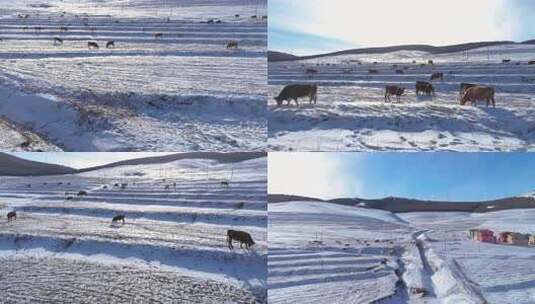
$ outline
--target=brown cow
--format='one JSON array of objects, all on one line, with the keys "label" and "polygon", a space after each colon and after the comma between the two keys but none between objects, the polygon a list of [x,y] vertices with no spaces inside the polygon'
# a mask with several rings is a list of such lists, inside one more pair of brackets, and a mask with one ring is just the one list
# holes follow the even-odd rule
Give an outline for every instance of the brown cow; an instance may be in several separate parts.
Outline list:
[{"label": "brown cow", "polygon": [[504,59],[503,58],[502,63],[510,63],[511,61],[511,59]]},{"label": "brown cow", "polygon": [[375,69],[369,69],[368,72],[370,74],[379,74],[379,71]]},{"label": "brown cow", "polygon": [[228,49],[233,48],[238,48],[238,42],[236,41],[229,41],[227,44],[226,48]]},{"label": "brown cow", "polygon": [[494,88],[486,86],[477,86],[468,88],[462,97],[460,103],[463,107],[469,100],[474,106],[478,100],[486,100],[487,108],[491,102],[494,108],[495,106],[495,92]]},{"label": "brown cow", "polygon": [[88,49],[99,49],[99,47],[98,43],[94,42],[88,42]]},{"label": "brown cow", "polygon": [[434,65],[434,61],[432,60],[428,60],[428,64],[430,65]]},{"label": "brown cow", "polygon": [[227,242],[229,249],[233,249],[232,241],[235,240],[240,242],[240,248],[244,248],[241,246],[244,244],[246,245],[246,249],[248,249],[255,244],[250,234],[244,231],[228,230],[227,233]]},{"label": "brown cow", "polygon": [[431,81],[439,79],[442,81],[443,81],[443,76],[444,76],[442,72],[437,72],[433,73],[430,77],[430,79]]},{"label": "brown cow", "polygon": [[426,94],[431,96],[435,94],[435,91],[433,86],[431,83],[424,81],[417,81],[416,84],[415,89],[416,87],[416,95],[419,95],[419,92],[422,92]]},{"label": "brown cow", "polygon": [[123,226],[125,223],[125,215],[117,215],[113,217],[112,222],[113,223],[120,221],[122,221]]},{"label": "brown cow", "polygon": [[17,216],[16,211],[12,211],[8,213],[7,212],[7,217],[9,223],[12,220],[16,220]]},{"label": "brown cow", "polygon": [[311,105],[313,101],[315,105],[317,101],[317,85],[308,85],[294,84],[285,86],[278,96],[274,98],[276,101],[278,106],[282,105],[283,101],[287,100],[288,106],[293,99],[298,107],[299,106],[298,102],[298,98],[304,97],[308,97],[310,98],[309,102]]},{"label": "brown cow", "polygon": [[315,69],[308,68],[310,69],[306,69],[305,73],[308,75],[313,75],[318,73],[319,72]]},{"label": "brown cow", "polygon": [[155,33],[154,35],[155,39],[162,39],[163,37],[163,33]]},{"label": "brown cow", "polygon": [[405,74],[404,71],[405,70],[397,69],[396,72],[396,74]]},{"label": "brown cow", "polygon": [[463,96],[466,90],[472,87],[475,87],[476,85],[477,84],[465,83],[461,83],[460,86],[459,95],[459,99]]},{"label": "brown cow", "polygon": [[391,101],[390,97],[391,95],[395,95],[397,97],[397,101],[400,102],[400,98],[403,94],[405,90],[406,89],[401,87],[390,85],[386,85],[385,90],[385,102],[390,101]]},{"label": "brown cow", "polygon": [[528,64],[529,65],[535,65],[535,60],[531,60],[533,61],[529,61]]}]

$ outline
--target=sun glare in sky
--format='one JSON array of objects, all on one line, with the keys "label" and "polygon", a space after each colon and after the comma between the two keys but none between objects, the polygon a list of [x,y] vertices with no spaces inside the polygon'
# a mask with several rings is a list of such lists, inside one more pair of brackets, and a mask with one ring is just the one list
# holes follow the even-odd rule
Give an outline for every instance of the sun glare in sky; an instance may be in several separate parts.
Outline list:
[{"label": "sun glare in sky", "polygon": [[339,47],[344,41],[348,46],[363,47],[388,46],[406,44],[420,44],[443,45],[481,41],[533,39],[530,32],[534,30],[533,12],[535,8],[535,2],[518,0],[460,0],[440,1],[418,0],[327,0],[272,0],[269,7],[270,19],[270,50],[302,52],[309,48],[308,52],[323,49],[334,41],[339,41],[338,45],[334,44],[333,47]]}]

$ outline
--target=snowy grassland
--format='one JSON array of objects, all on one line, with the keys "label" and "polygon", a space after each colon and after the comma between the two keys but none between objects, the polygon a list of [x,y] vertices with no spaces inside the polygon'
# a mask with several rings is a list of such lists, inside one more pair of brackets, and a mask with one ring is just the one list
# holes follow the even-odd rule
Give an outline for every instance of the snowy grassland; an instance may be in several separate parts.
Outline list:
[{"label": "snowy grassland", "polygon": [[[31,177],[3,177],[0,181],[0,273],[0,292],[9,303],[30,303],[55,300],[66,303],[81,303],[91,299],[98,302],[123,303],[135,299],[139,301],[209,303],[254,303],[266,301],[267,283],[267,262],[266,157],[237,163],[220,163],[210,160],[182,160],[164,164],[152,165],[123,166],[70,175]],[[229,250],[226,243],[226,229],[248,231],[256,243],[251,250],[239,249]],[[124,225],[111,223],[112,216],[123,214],[127,217]],[[17,211],[17,220],[7,223],[6,214],[12,210]],[[88,191],[88,196],[76,196],[80,190]],[[231,181],[229,186],[222,185],[220,181]],[[114,184],[128,184],[124,189]]]},{"label": "snowy grassland", "polygon": [[399,257],[402,245],[410,241],[411,228],[394,215],[388,212],[341,206],[318,202],[289,202],[269,204],[269,220],[268,295],[269,303],[368,303],[391,297],[401,297],[396,272],[401,267]]},{"label": "snowy grassland", "polygon": [[535,226],[532,220],[535,210],[522,209],[476,214],[457,212],[416,212],[395,214],[385,211],[338,205],[322,202],[295,202],[273,203],[268,206],[269,216],[268,298],[270,303],[388,303],[392,304],[409,303],[469,303],[473,304],[496,303],[533,303],[535,297],[534,268],[535,248],[495,244],[477,243],[469,239],[468,230],[474,228],[488,228],[496,232],[507,231],[535,233]]},{"label": "snowy grassland", "polygon": [[[269,63],[269,120],[268,141],[270,150],[343,151],[437,151],[518,151],[535,150],[535,65],[527,65],[528,61],[535,60],[535,45],[507,45],[472,50],[467,52],[433,55],[423,52],[413,52],[403,51],[391,53],[370,55],[343,55],[295,61]],[[306,98],[302,99],[298,108],[294,105],[277,107],[273,97],[278,95],[283,86],[292,83],[313,83],[318,85],[318,105],[310,106]],[[476,107],[467,106],[461,107],[459,103],[459,85],[463,82],[491,85],[496,89],[496,108],[486,108],[483,101]],[[444,72],[444,81],[432,81],[436,91],[436,97],[415,96],[415,81],[428,81],[432,72]],[[400,102],[384,103],[384,88],[386,84],[401,86],[407,88]],[[305,73],[306,69],[315,69],[319,72],[312,76]],[[370,69],[378,70],[378,74],[368,74]],[[434,65],[425,64],[428,60],[434,60]],[[511,63],[502,63],[502,59],[510,59]],[[402,70],[404,74],[398,74],[395,70]]]},{"label": "snowy grassland", "polygon": [[[164,1],[49,1],[0,1],[4,6],[0,13],[0,92],[5,97],[0,108],[0,115],[17,129],[38,134],[50,145],[66,150],[87,151],[135,151],[260,150],[265,146],[267,124],[265,112],[267,21],[261,19],[266,13],[266,1],[230,0],[206,1],[172,0]],[[22,139],[3,144],[27,150],[52,150],[45,145],[38,146],[32,142],[27,146]],[[226,49],[228,41],[238,41],[238,49]],[[100,49],[88,49],[88,41],[98,42]],[[54,45],[55,37],[63,39],[63,45]],[[107,41],[114,41],[115,48],[105,48]],[[210,19],[223,22],[209,24]],[[156,38],[155,33],[162,33],[162,38]]]},{"label": "snowy grassland", "polygon": [[[535,225],[532,220],[535,210],[531,209],[517,209],[478,214],[443,212],[445,213],[408,213],[400,215],[403,219],[420,228],[430,230],[425,233],[428,239],[424,241],[430,262],[438,266],[433,279],[442,289],[443,297],[448,298],[453,302],[458,293],[459,286],[452,287],[452,277],[465,278],[461,280],[465,288],[478,291],[488,303],[511,303],[526,304],[535,302],[535,266],[532,262],[535,258],[535,247],[527,247],[498,244],[481,243],[470,240],[468,230],[473,228],[490,229],[497,233],[507,231],[535,234]],[[440,265],[444,265],[447,269],[440,270]]]}]

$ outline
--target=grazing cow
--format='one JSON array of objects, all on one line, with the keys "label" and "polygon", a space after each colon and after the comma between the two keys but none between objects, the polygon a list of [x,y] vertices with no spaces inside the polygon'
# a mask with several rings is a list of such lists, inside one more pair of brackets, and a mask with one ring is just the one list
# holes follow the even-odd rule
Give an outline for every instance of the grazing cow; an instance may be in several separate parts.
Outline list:
[{"label": "grazing cow", "polygon": [[428,64],[430,65],[434,65],[434,61],[432,60],[428,60]]},{"label": "grazing cow", "polygon": [[223,186],[229,186],[230,185],[229,181],[222,181],[219,183]]},{"label": "grazing cow", "polygon": [[121,185],[121,189],[125,189],[128,185],[128,183],[122,183]]},{"label": "grazing cow", "polygon": [[164,190],[169,190],[170,189],[170,185],[165,185],[164,188]]},{"label": "grazing cow", "polygon": [[77,196],[87,196],[88,195],[87,191],[81,190],[83,191],[79,191],[77,194]]},{"label": "grazing cow", "polygon": [[244,244],[246,245],[246,249],[248,249],[255,244],[250,234],[244,231],[228,230],[227,233],[227,241],[229,249],[233,249],[232,241],[235,240],[240,242],[240,248],[244,248],[241,246]]},{"label": "grazing cow", "polygon": [[379,74],[379,71],[375,69],[369,69],[368,72],[368,74]]},{"label": "grazing cow", "polygon": [[258,19],[258,16],[254,15],[250,17],[252,18],[250,19]]},{"label": "grazing cow", "polygon": [[262,20],[267,20],[268,18],[268,16],[267,15],[263,15],[262,18]]},{"label": "grazing cow", "polygon": [[474,106],[478,100],[486,100],[487,108],[491,102],[494,108],[495,106],[495,92],[494,88],[486,86],[477,86],[468,88],[462,97],[460,103],[461,105],[465,105],[469,100]]},{"label": "grazing cow", "polygon": [[106,45],[106,48],[115,48],[115,43],[112,39],[111,41],[108,41]]},{"label": "grazing cow", "polygon": [[238,47],[238,42],[236,41],[229,41],[226,46],[227,49],[235,48],[236,50]]},{"label": "grazing cow", "polygon": [[61,26],[60,28],[60,32],[67,32],[68,30],[69,29],[65,26]]},{"label": "grazing cow", "polygon": [[7,219],[9,223],[12,220],[16,220],[17,216],[16,211],[12,211],[8,213],[7,214]]},{"label": "grazing cow", "polygon": [[54,44],[55,46],[59,45],[63,45],[63,39],[56,37],[54,39]]},{"label": "grazing cow", "polygon": [[288,105],[290,104],[291,100],[294,100],[297,106],[299,106],[298,102],[298,98],[304,97],[308,97],[310,98],[309,102],[311,105],[313,101],[315,105],[317,101],[317,85],[308,85],[294,84],[285,86],[278,96],[274,98],[276,101],[278,106],[281,106],[284,100],[286,100]]},{"label": "grazing cow", "polygon": [[471,88],[476,86],[476,84],[466,83],[461,83],[460,85],[459,96],[459,100],[462,97],[467,89]]},{"label": "grazing cow", "polygon": [[512,61],[509,59],[504,59],[503,58],[502,63],[509,63]]},{"label": "grazing cow", "polygon": [[235,14],[235,18],[240,18],[240,15],[239,14]]},{"label": "grazing cow", "polygon": [[97,42],[88,42],[88,49],[99,49],[99,46]]},{"label": "grazing cow", "polygon": [[416,84],[415,89],[416,87],[416,95],[419,95],[419,92],[422,92],[426,94],[427,95],[431,96],[435,93],[433,85],[431,83],[423,81],[417,81]]},{"label": "grazing cow", "polygon": [[390,97],[391,95],[395,95],[397,97],[397,101],[400,102],[400,98],[403,94],[405,90],[406,89],[401,87],[390,85],[386,85],[385,88],[385,102],[390,101],[391,101]]},{"label": "grazing cow", "polygon": [[163,37],[163,33],[155,33],[154,35],[155,39],[162,39]]},{"label": "grazing cow", "polygon": [[441,72],[437,72],[433,73],[430,77],[430,79],[431,81],[439,79],[442,81],[443,81],[444,74]]},{"label": "grazing cow", "polygon": [[123,226],[125,223],[125,215],[117,215],[113,217],[112,222],[113,223],[120,221],[122,221]]},{"label": "grazing cow", "polygon": [[318,74],[318,71],[315,69],[308,68],[310,69],[306,69],[305,73],[308,75],[311,75]]},{"label": "grazing cow", "polygon": [[535,65],[535,60],[531,60],[533,61],[529,61],[528,64],[529,65]]},{"label": "grazing cow", "polygon": [[396,74],[405,74],[403,70],[397,69],[396,72]]}]

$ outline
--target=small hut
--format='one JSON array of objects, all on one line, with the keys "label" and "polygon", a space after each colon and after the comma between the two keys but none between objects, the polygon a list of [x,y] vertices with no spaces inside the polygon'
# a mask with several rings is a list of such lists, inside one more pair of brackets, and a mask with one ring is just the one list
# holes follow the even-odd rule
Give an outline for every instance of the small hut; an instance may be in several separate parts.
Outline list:
[{"label": "small hut", "polygon": [[506,241],[507,244],[516,245],[527,246],[528,244],[529,239],[529,235],[525,234],[517,233],[511,233],[507,236]]},{"label": "small hut", "polygon": [[478,241],[482,242],[495,243],[495,239],[493,231],[486,229],[474,229],[470,230],[470,235],[472,239]]},{"label": "small hut", "polygon": [[531,235],[529,237],[528,245],[533,246],[535,246],[535,234]]},{"label": "small hut", "polygon": [[497,238],[497,242],[502,243],[508,243],[507,238],[508,240],[508,236],[513,232],[503,232],[499,233]]}]

